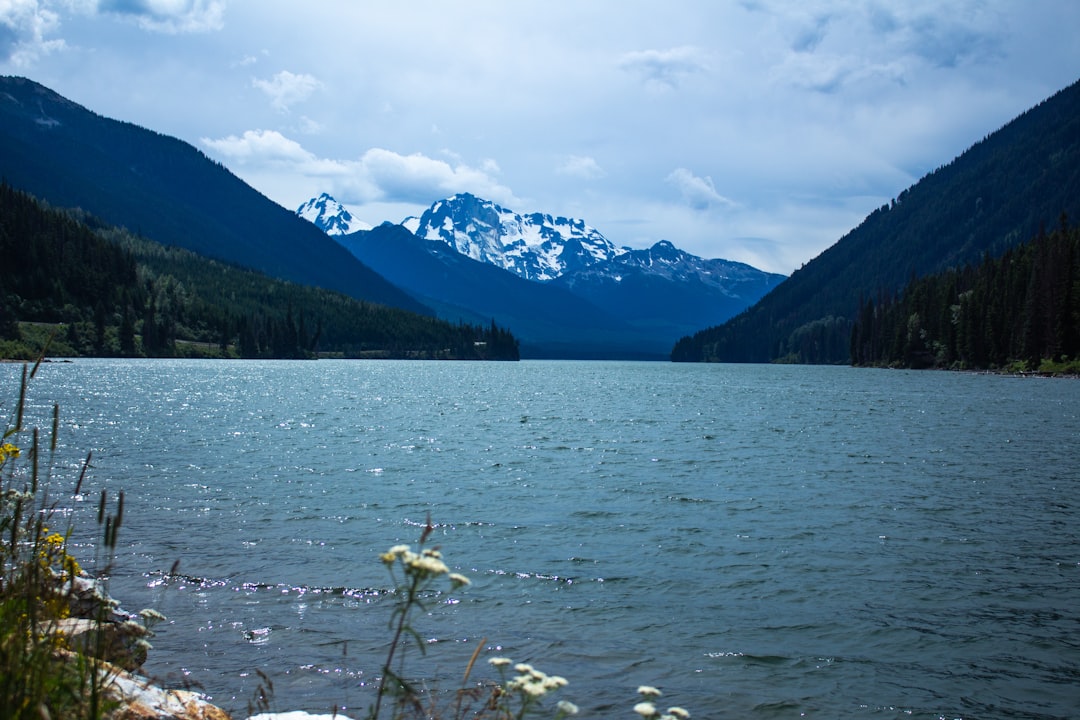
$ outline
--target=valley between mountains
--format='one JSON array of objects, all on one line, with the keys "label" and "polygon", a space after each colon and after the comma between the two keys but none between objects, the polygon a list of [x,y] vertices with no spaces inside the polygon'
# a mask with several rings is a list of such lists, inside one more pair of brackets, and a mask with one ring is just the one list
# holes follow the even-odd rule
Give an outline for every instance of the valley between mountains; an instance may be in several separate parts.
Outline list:
[{"label": "valley between mountains", "polygon": [[511,329],[520,340],[522,357],[667,359],[675,341],[704,327],[720,324],[754,304],[785,278],[738,262],[697,257],[662,239],[646,250],[617,246],[583,220],[534,213],[523,215],[465,192],[433,203],[421,216],[366,228],[340,203],[325,193],[300,206],[296,212],[335,239],[364,264],[432,309],[445,321],[474,323],[494,322]]}]

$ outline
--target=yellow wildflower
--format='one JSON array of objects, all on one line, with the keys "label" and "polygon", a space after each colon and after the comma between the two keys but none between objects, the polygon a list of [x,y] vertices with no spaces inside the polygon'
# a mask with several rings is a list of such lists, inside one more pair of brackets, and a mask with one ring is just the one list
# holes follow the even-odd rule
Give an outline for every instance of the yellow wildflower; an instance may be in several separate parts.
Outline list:
[{"label": "yellow wildflower", "polygon": [[18,458],[21,453],[20,449],[16,446],[10,443],[3,443],[0,447],[0,464],[1,464],[10,458]]}]

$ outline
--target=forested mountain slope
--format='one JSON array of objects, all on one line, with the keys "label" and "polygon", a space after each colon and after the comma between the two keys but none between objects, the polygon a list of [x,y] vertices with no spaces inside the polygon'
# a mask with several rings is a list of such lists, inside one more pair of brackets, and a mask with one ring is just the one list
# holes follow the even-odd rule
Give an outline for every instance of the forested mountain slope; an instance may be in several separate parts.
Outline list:
[{"label": "forested mountain slope", "polygon": [[843,363],[849,361],[850,331],[861,299],[895,293],[914,278],[980,260],[984,254],[995,256],[1035,235],[1041,227],[1053,227],[1062,213],[1080,218],[1080,85],[1074,84],[1034,107],[900,194],[893,202],[874,211],[861,224],[788,278],[753,306],[726,323],[678,341],[671,356],[676,361]]},{"label": "forested mountain slope", "polygon": [[102,356],[151,357],[200,356],[267,358],[304,358],[327,352],[346,357],[476,359],[518,360],[517,341],[511,334],[491,324],[451,323],[401,309],[361,301],[338,292],[295,284],[132,235],[126,230],[104,224],[83,211],[52,210],[25,193],[0,182],[0,254],[6,266],[0,277],[0,357],[28,359],[38,356],[52,333],[49,356]]},{"label": "forested mountain slope", "polygon": [[1012,367],[1016,369],[1076,373],[1080,368],[1080,228],[1067,226],[1064,222],[1049,233],[1041,233],[1031,241],[1007,250],[1002,256],[921,278],[908,285],[900,296],[865,300],[859,310],[851,340],[852,363],[856,365],[977,369]]},{"label": "forested mountain slope", "polygon": [[79,207],[108,222],[161,243],[179,247],[294,282],[339,291],[356,298],[430,314],[429,310],[375,273],[311,224],[265,197],[187,143],[131,124],[104,118],[25,78],[0,76],[0,174],[6,182],[58,207]]}]

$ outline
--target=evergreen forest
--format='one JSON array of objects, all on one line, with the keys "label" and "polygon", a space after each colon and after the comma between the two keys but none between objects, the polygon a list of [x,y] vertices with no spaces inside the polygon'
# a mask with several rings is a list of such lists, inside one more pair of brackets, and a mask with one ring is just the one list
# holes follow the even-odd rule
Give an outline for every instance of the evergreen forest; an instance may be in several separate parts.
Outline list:
[{"label": "evergreen forest", "polygon": [[983,262],[913,280],[899,295],[865,298],[860,303],[849,346],[853,365],[923,368],[1002,369],[1049,372],[1080,372],[1080,228],[1070,227],[1064,215],[1053,232],[1040,231],[1030,242],[1008,249],[1000,257],[984,257]]},{"label": "evergreen forest", "polygon": [[785,362],[822,364],[850,362],[850,332],[859,313],[859,301],[900,292],[909,282],[1003,254],[1038,233],[1040,227],[1054,224],[1059,216],[1080,217],[1080,81],[1040,103],[974,145],[952,161],[925,175],[921,180],[869,214],[863,222],[764,296],[758,303],[722,325],[705,329],[680,340],[672,350],[672,360],[691,362]]},{"label": "evergreen forest", "polygon": [[477,359],[518,360],[518,342],[510,332],[495,325],[454,324],[425,315],[358,300],[341,293],[275,279],[176,247],[167,247],[106,224],[80,210],[56,210],[5,183],[0,186],[0,252],[4,265],[0,278],[0,357],[28,359],[48,348],[49,356],[308,358],[327,356],[358,358]]}]

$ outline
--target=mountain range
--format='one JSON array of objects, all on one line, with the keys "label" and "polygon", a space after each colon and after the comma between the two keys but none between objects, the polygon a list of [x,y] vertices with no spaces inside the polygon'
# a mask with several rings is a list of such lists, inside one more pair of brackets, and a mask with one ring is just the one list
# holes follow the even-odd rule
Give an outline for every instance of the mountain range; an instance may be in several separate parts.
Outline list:
[{"label": "mountain range", "polygon": [[[646,250],[618,247],[582,220],[537,213],[522,215],[465,192],[433,203],[420,217],[409,217],[397,225],[385,224],[371,230],[333,236],[363,262],[434,310],[444,319],[480,322],[490,319],[512,329],[521,340],[523,357],[609,357],[666,359],[674,342],[684,335],[737,314],[784,279],[782,275],[767,273],[741,263],[696,257],[663,240]],[[345,208],[324,193],[296,210],[301,215],[313,206]],[[325,214],[318,218],[319,227],[338,228],[347,221]]]},{"label": "mountain range", "polygon": [[853,317],[862,299],[893,296],[913,278],[1002,253],[1065,218],[1080,216],[1080,83],[1071,85],[1023,114],[880,207],[826,251],[786,279],[725,261],[696,258],[662,240],[646,250],[616,247],[583,221],[538,214],[520,215],[468,194],[437,201],[419,217],[355,231],[326,198],[311,211],[324,230],[269,200],[187,143],[137,126],[98,115],[23,77],[0,77],[0,172],[7,183],[57,207],[76,208],[148,238],[280,278],[346,293],[355,298],[467,323],[497,323],[521,338],[522,357],[612,357],[731,361],[847,362]]}]

